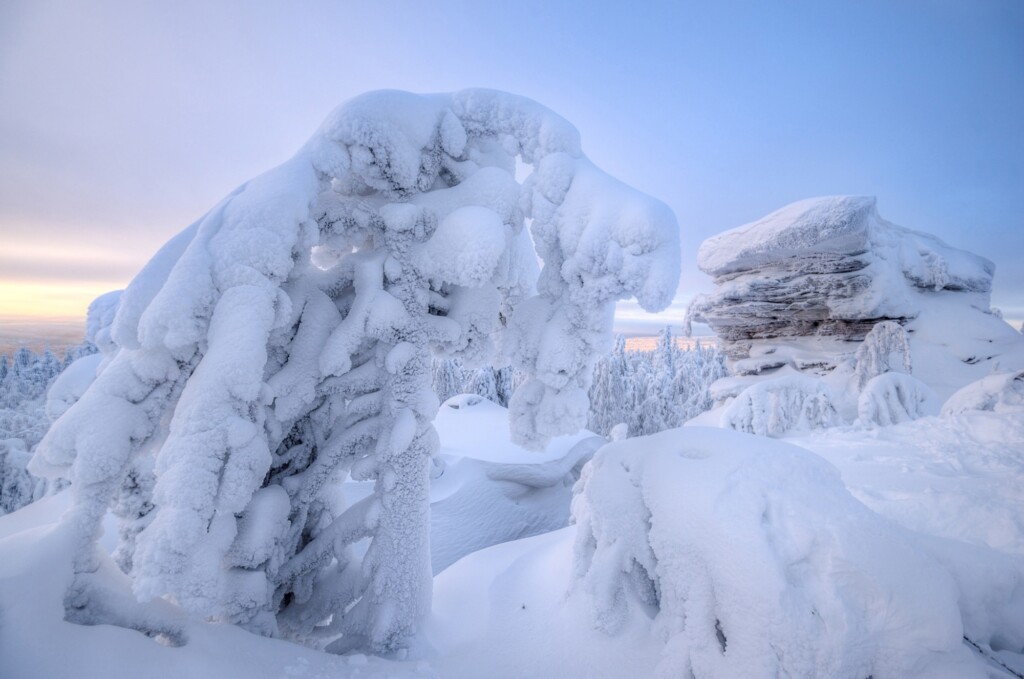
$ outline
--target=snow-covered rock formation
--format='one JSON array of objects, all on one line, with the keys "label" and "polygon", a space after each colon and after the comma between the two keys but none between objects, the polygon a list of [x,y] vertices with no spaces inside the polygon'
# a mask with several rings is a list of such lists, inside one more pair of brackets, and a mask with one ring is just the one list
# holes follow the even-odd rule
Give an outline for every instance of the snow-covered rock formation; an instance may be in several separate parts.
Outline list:
[{"label": "snow-covered rock formation", "polygon": [[984,258],[947,246],[936,238],[891,224],[879,216],[874,197],[840,197],[809,199],[789,205],[753,223],[725,232],[702,243],[697,260],[701,270],[715,277],[716,293],[699,303],[698,313],[729,345],[737,359],[746,354],[750,340],[811,335],[861,340],[879,320],[905,321],[917,316],[921,306],[916,296],[929,290],[989,294],[995,265]]},{"label": "snow-covered rock formation", "polygon": [[943,401],[963,386],[994,371],[1024,369],[1024,341],[989,305],[995,265],[985,258],[948,246],[937,238],[890,223],[878,214],[875,198],[840,196],[810,199],[791,204],[759,220],[707,239],[700,248],[697,264],[715,280],[715,292],[696,298],[689,311],[692,319],[708,323],[721,340],[733,376],[712,387],[720,406],[756,383],[797,372],[823,378],[841,399],[836,405],[845,422],[857,419],[857,397],[871,378],[890,371],[912,374]]}]

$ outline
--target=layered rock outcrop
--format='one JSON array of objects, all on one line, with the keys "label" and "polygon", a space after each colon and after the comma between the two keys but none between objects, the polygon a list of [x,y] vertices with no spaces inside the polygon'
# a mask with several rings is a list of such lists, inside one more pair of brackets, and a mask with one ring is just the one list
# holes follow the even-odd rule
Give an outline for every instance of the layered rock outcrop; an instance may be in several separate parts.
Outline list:
[{"label": "layered rock outcrop", "polygon": [[994,266],[989,260],[952,247],[932,236],[902,228],[879,217],[875,198],[838,196],[804,200],[785,207],[757,221],[714,236],[703,243],[697,256],[700,269],[714,277],[715,292],[697,299],[691,308],[692,317],[710,325],[735,361],[749,357],[754,340],[815,337],[860,341],[879,321],[894,320],[902,324],[917,317],[922,307],[922,297],[944,292],[961,293],[967,303],[987,311]]}]

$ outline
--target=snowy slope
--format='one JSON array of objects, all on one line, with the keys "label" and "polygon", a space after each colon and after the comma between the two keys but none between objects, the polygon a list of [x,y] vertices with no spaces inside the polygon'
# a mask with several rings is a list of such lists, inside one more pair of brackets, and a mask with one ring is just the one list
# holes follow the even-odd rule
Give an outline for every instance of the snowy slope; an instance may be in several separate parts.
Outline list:
[{"label": "snowy slope", "polygon": [[[424,636],[406,660],[333,655],[190,618],[169,604],[164,608],[182,620],[187,644],[174,648],[124,628],[64,623],[60,599],[70,576],[71,540],[55,523],[68,504],[61,494],[0,519],[0,677],[247,677],[593,677],[674,676],[688,662],[704,668],[703,677],[763,676],[758,645],[774,636],[788,651],[785,667],[835,667],[837,671],[795,675],[864,678],[843,668],[870,669],[875,677],[1013,677],[959,640],[959,629],[1002,663],[1024,668],[1024,516],[1018,489],[1024,474],[1024,415],[1014,412],[976,412],[873,429],[848,427],[788,438],[786,443],[727,431],[684,429],[606,446],[584,474],[575,525],[479,550],[501,524],[502,511],[526,511],[506,494],[515,483],[528,499],[541,478],[565,480],[554,472],[586,438],[569,440],[537,457],[508,443],[499,407],[461,395],[439,418],[446,472],[434,481],[434,508],[458,498],[490,498],[448,516],[444,532],[461,531],[474,551],[435,576],[433,611]],[[615,565],[631,552],[609,552],[606,538],[588,558],[586,535],[620,536],[621,548],[655,546],[649,572],[659,580],[660,614],[628,583],[618,591],[613,584],[626,573]],[[846,622],[828,632],[796,624],[801,600]],[[566,511],[571,489],[559,482],[526,502],[539,515],[557,505]],[[728,652],[721,654],[713,618],[706,628],[681,629],[675,613],[701,616],[715,610]],[[594,614],[618,596],[623,616],[611,628]],[[114,589],[129,587],[107,558],[101,570]],[[684,586],[699,586],[683,599],[674,599]],[[714,608],[708,609],[707,588],[717,593]]]}]

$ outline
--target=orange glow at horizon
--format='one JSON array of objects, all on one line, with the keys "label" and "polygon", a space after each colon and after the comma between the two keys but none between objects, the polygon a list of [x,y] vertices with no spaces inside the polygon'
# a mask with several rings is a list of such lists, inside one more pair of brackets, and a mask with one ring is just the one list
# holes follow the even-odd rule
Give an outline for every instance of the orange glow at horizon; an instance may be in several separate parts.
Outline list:
[{"label": "orange glow at horizon", "polygon": [[65,282],[48,282],[16,280],[0,280],[0,317],[23,317],[34,318],[77,317],[84,318],[89,304],[98,296],[109,291],[123,288],[126,282],[71,281]]}]

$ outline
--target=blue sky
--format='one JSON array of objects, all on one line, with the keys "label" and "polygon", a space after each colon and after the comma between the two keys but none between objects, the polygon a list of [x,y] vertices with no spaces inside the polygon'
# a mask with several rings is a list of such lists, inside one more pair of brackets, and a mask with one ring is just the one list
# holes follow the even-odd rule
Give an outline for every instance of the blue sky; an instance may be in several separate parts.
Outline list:
[{"label": "blue sky", "polygon": [[0,267],[0,281],[27,299],[35,290],[121,287],[155,249],[235,186],[290,156],[336,104],[367,90],[392,87],[430,93],[483,85],[535,98],[577,124],[588,156],[609,172],[668,203],[675,210],[682,232],[683,266],[680,300],[711,285],[694,263],[700,241],[801,198],[839,193],[877,195],[881,216],[988,257],[998,264],[993,302],[1014,319],[1024,318],[1024,2],[912,0],[697,2],[268,2],[82,3],[9,0],[0,6]]}]

